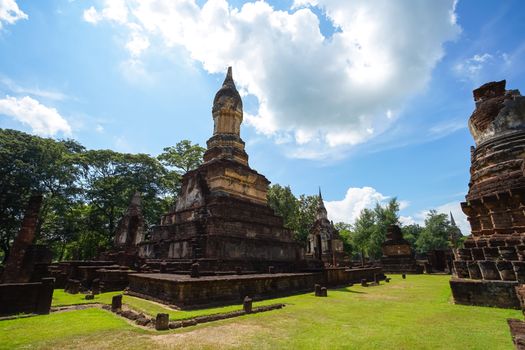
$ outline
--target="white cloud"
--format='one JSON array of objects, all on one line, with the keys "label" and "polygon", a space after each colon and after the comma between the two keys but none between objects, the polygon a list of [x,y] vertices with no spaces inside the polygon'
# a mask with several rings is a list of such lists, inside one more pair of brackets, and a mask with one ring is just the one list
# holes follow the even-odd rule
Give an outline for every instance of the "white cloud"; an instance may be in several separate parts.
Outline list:
[{"label": "white cloud", "polygon": [[486,64],[490,61],[494,60],[494,56],[485,52],[484,54],[477,54],[471,57],[466,59],[463,61],[456,64],[454,68],[456,72],[462,75],[466,76],[470,78],[474,78],[478,76],[478,75]]},{"label": "white cloud", "polygon": [[8,24],[13,24],[17,21],[23,19],[28,19],[28,15],[23,12],[18,6],[14,0],[0,0],[0,30],[6,22]]},{"label": "white cloud", "polygon": [[406,200],[400,200],[398,201],[399,205],[399,209],[402,210],[403,210],[410,206],[410,202]]},{"label": "white cloud", "polygon": [[413,217],[409,216],[402,216],[402,214],[399,218],[401,225],[405,226],[410,225],[417,224],[419,223],[415,221]]},{"label": "white cloud", "polygon": [[501,75],[505,75],[508,69],[513,68],[511,55],[504,53],[480,53],[464,59],[454,65],[453,69],[462,80],[471,81],[477,84],[481,81],[485,81],[487,76],[491,76],[491,74]]},{"label": "white cloud", "polygon": [[60,101],[64,100],[68,98],[68,96],[61,92],[53,90],[45,90],[38,87],[34,87],[30,88],[21,86],[16,83],[12,80],[8,78],[4,77],[5,78],[0,78],[0,83],[12,92],[18,94],[27,94],[47,99],[52,100]]},{"label": "white cloud", "polygon": [[[445,215],[449,216],[451,212],[457,225],[463,234],[464,235],[470,235],[470,225],[468,221],[466,216],[461,209],[460,202],[449,202],[434,208],[438,213],[447,214]],[[403,225],[418,224],[423,226],[426,218],[430,210],[424,210],[417,213],[412,216],[401,216],[400,221]]]},{"label": "white cloud", "polygon": [[430,135],[429,135],[431,139],[438,138],[451,134],[459,130],[467,128],[467,124],[463,118],[462,119],[450,120],[443,123],[437,124],[431,127],[430,127],[429,131]]},{"label": "white cloud", "polygon": [[131,36],[131,40],[126,44],[126,47],[132,56],[138,56],[145,50],[150,46],[150,42],[146,36],[142,35],[138,32],[134,32]]},{"label": "white cloud", "polygon": [[450,202],[439,206],[436,209],[438,213],[443,213],[449,215],[451,212],[455,220],[456,224],[460,229],[464,235],[470,235],[470,225],[468,221],[466,216],[461,209],[460,202]]},{"label": "white cloud", "polygon": [[380,193],[372,187],[355,188],[351,187],[347,191],[344,198],[339,201],[324,201],[328,214],[329,218],[335,222],[340,222],[353,223],[363,209],[367,208],[371,208],[375,206],[377,202],[382,203],[389,198]]},{"label": "white cloud", "polygon": [[55,108],[45,106],[41,104],[36,100],[28,96],[21,98],[7,96],[3,99],[0,99],[0,115],[5,115],[11,117],[20,122],[31,127],[34,133],[45,136],[52,136],[60,132],[67,135],[70,135],[72,130],[66,119],[61,116]]},{"label": "white cloud", "polygon": [[89,23],[96,24],[102,20],[106,20],[115,22],[119,24],[123,24],[127,22],[128,16],[128,9],[125,0],[105,0],[103,11],[98,11],[92,6],[84,11],[83,16],[84,20]]},{"label": "white cloud", "polygon": [[[84,11],[84,20],[93,23],[106,20],[125,25],[131,31],[127,48],[133,57],[148,49],[152,37],[158,37],[164,46],[182,48],[208,72],[224,74],[227,65],[234,66],[234,78],[241,89],[256,97],[259,103],[257,113],[246,117],[246,121],[259,132],[274,138],[277,143],[289,140],[297,147],[291,155],[318,158],[330,154],[341,154],[340,148],[362,143],[382,133],[395,121],[395,114],[409,97],[419,92],[428,83],[433,68],[444,54],[443,43],[454,39],[461,29],[455,22],[454,1],[390,1],[304,0],[295,2],[295,7],[289,11],[277,11],[264,1],[245,3],[240,9],[231,7],[226,0],[210,0],[200,6],[193,0],[135,0],[122,7],[119,2],[108,1],[100,11],[92,7]],[[318,6],[337,29],[329,38],[322,35],[319,25],[319,20],[310,7]]]}]

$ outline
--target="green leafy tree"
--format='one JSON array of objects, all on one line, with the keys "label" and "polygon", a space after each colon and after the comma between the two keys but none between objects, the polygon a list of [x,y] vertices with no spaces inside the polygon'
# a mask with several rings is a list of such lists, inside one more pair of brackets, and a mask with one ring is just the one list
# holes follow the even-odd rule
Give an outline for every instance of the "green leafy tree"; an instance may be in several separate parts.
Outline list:
[{"label": "green leafy tree", "polygon": [[301,242],[306,243],[308,235],[310,232],[315,221],[315,219],[319,202],[319,197],[316,195],[307,195],[301,194],[298,200],[299,206],[297,224],[295,228],[296,239]]},{"label": "green leafy tree", "polygon": [[294,232],[295,239],[306,244],[308,234],[309,234],[314,222],[319,201],[319,197],[315,195],[302,195],[298,198],[294,196],[289,186],[283,187],[277,184],[270,186],[268,193],[268,203],[277,214],[283,217],[285,226]]},{"label": "green leafy tree", "polygon": [[412,247],[416,247],[416,242],[421,233],[423,229],[424,228],[417,224],[413,224],[401,227],[403,238],[407,240],[411,245]]},{"label": "green leafy tree", "polygon": [[277,184],[269,186],[267,196],[269,206],[279,215],[283,217],[285,227],[293,230],[297,227],[299,215],[299,202],[292,192],[289,186],[284,187],[279,185],[280,184]]},{"label": "green leafy tree", "polygon": [[369,253],[371,245],[370,244],[371,238],[376,230],[375,223],[375,216],[374,211],[366,208],[361,211],[355,222],[353,226],[354,229],[352,237],[352,243],[356,250],[360,252],[362,264],[364,264],[365,256]]},{"label": "green leafy tree", "polygon": [[197,144],[193,144],[188,140],[182,140],[174,146],[164,148],[163,151],[157,158],[168,170],[164,178],[166,185],[171,191],[172,196],[175,197],[180,190],[182,175],[189,171],[197,168],[203,161],[203,156],[206,149]]},{"label": "green leafy tree", "polygon": [[416,250],[421,253],[425,253],[430,250],[439,249],[444,249],[448,248],[450,244],[449,239],[451,231],[455,228],[451,224],[446,214],[439,213],[435,210],[430,210],[425,220],[425,226],[416,241]]},{"label": "green leafy tree", "polygon": [[[73,140],[59,141],[40,137],[13,130],[6,130],[0,129],[0,189],[0,249],[3,253],[4,259],[8,256],[11,244],[18,231],[27,203],[28,198],[32,192],[42,193],[44,197],[41,211],[43,216],[50,210],[54,200],[60,198],[67,200],[77,195],[79,191],[75,184],[78,176],[78,167],[75,161],[76,154],[83,151],[83,147]],[[37,236],[40,235],[43,220],[39,220],[37,230]]]},{"label": "green leafy tree", "polygon": [[343,243],[344,252],[350,255],[354,253],[355,249],[352,245],[352,238],[353,234],[352,229],[352,225],[343,222],[339,222],[334,225],[334,226],[338,231]]},{"label": "green leafy tree", "polygon": [[165,169],[157,159],[145,154],[124,154],[108,150],[93,150],[85,152],[82,156],[83,172],[83,179],[86,191],[86,202],[90,207],[89,217],[90,225],[89,229],[100,233],[109,239],[114,236],[117,223],[127,208],[130,200],[135,191],[139,191],[142,195],[143,211],[147,223],[155,223],[166,209],[158,199],[167,191],[162,185],[162,179],[165,174]]},{"label": "green leafy tree", "polygon": [[369,256],[377,259],[381,257],[382,253],[381,247],[386,238],[387,229],[391,225],[399,225],[399,219],[398,213],[399,209],[399,204],[394,196],[384,207],[377,203],[373,210],[375,223],[374,225],[374,229],[370,237],[368,251]]},{"label": "green leafy tree", "polygon": [[193,144],[188,140],[182,140],[174,146],[167,147],[163,149],[164,152],[158,156],[158,159],[166,165],[173,167],[181,174],[183,174],[198,167],[202,162],[203,155],[206,150],[197,144]]}]

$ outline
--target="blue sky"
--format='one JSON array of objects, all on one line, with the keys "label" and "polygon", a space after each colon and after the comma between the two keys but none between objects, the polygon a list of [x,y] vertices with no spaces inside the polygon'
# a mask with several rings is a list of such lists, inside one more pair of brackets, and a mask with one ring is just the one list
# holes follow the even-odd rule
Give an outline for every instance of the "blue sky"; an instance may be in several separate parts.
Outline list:
[{"label": "blue sky", "polygon": [[0,126],[56,138],[73,137],[89,148],[107,148],[125,152],[157,154],[184,138],[203,145],[212,133],[211,104],[228,65],[233,65],[234,76],[245,103],[245,118],[241,133],[246,143],[251,166],[275,183],[291,186],[295,194],[314,194],[320,185],[331,218],[351,222],[362,208],[395,196],[402,202],[403,223],[422,222],[427,210],[452,211],[466,235],[468,226],[458,207],[468,189],[471,139],[466,123],[473,109],[472,90],[485,82],[506,79],[508,89],[525,89],[525,3],[521,1],[390,1],[308,0],[255,2],[218,0],[92,1],[57,0],[43,1],[0,0]]}]

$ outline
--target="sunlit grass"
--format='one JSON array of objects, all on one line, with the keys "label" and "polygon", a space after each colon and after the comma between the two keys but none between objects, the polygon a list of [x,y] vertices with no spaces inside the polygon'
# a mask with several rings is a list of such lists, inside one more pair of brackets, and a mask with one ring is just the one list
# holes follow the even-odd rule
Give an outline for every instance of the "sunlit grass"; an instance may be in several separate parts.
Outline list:
[{"label": "sunlit grass", "polygon": [[[317,298],[310,293],[265,301],[264,304],[285,303],[286,307],[280,310],[257,314],[160,333],[153,331],[144,331],[129,324],[117,316],[103,310],[95,309],[58,313],[50,315],[0,322],[0,348],[67,348],[90,349],[171,348],[226,349],[230,348],[249,349],[488,349],[513,349],[506,318],[523,318],[521,311],[495,308],[454,305],[450,300],[449,276],[408,275],[406,281],[394,274],[391,283],[375,287],[356,286],[328,291],[328,298]],[[155,303],[124,295],[124,303],[135,309],[151,315],[168,310],[171,320],[240,309],[240,305],[191,311],[176,311]],[[112,293],[106,293],[99,296],[98,302],[110,303]],[[63,297],[58,293],[55,303],[65,303],[70,296]]]}]

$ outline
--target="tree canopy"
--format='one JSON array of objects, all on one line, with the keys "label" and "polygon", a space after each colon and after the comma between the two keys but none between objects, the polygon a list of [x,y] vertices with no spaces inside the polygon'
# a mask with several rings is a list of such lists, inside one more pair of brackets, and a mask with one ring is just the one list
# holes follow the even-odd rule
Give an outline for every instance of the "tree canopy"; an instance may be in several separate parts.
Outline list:
[{"label": "tree canopy", "polygon": [[30,135],[16,130],[0,129],[0,214],[0,253],[5,258],[17,233],[30,195],[34,192],[42,193],[44,197],[37,233],[37,240],[48,244],[54,249],[56,258],[90,258],[109,244],[115,232],[118,221],[127,208],[134,192],[139,191],[142,197],[144,215],[148,224],[155,224],[175,198],[179,187],[181,174],[198,166],[202,161],[203,148],[184,139],[174,146],[165,148],[163,153],[156,158],[146,154],[133,154],[121,153],[110,150],[88,150],[74,140],[56,140]]}]

